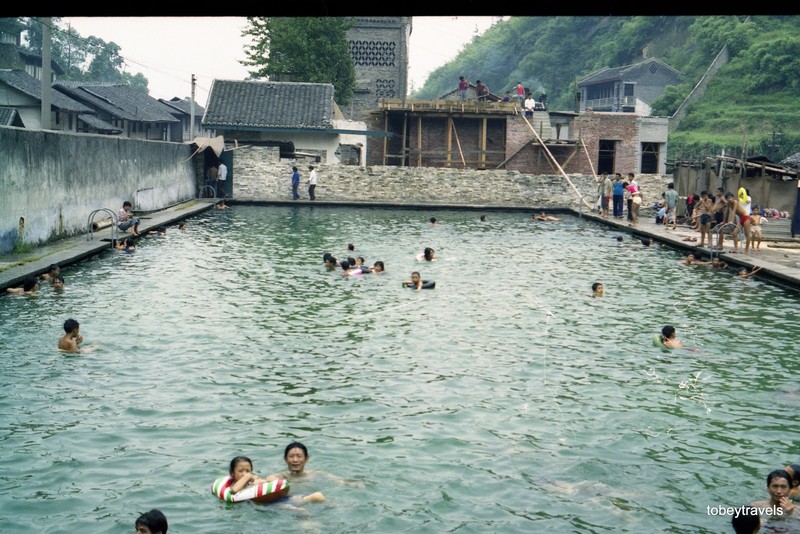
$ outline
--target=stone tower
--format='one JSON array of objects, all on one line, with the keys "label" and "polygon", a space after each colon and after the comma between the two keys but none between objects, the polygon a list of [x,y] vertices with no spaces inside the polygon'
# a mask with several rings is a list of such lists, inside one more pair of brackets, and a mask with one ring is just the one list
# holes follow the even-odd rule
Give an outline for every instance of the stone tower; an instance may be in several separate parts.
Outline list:
[{"label": "stone tower", "polygon": [[356,79],[353,97],[350,105],[342,111],[348,119],[365,121],[370,110],[375,109],[379,98],[404,98],[407,92],[409,39],[411,32],[411,17],[355,17],[355,23],[347,33],[352,58],[354,63]]}]

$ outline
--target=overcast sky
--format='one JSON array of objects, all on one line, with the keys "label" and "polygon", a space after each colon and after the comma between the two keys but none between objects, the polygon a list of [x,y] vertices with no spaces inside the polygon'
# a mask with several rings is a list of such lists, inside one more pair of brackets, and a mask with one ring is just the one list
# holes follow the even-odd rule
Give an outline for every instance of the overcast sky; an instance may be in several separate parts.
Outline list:
[{"label": "overcast sky", "polygon": [[[244,17],[62,17],[62,25],[70,24],[82,37],[95,36],[120,46],[127,72],[143,74],[149,81],[150,95],[155,98],[187,97],[191,93],[191,74],[197,76],[196,101],[204,107],[213,79],[241,80],[247,77],[247,68],[240,64],[245,58],[243,49],[247,42],[240,32],[248,25]],[[409,90],[421,87],[430,72],[454,58],[464,45],[491,26],[500,17],[452,16],[413,17],[409,56]]]}]

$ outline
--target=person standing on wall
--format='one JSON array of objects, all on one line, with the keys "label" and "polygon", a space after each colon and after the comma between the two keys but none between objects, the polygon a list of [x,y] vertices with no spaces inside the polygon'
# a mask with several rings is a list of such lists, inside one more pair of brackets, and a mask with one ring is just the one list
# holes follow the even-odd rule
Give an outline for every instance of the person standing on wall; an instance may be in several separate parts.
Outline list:
[{"label": "person standing on wall", "polygon": [[459,99],[465,101],[467,97],[467,93],[469,82],[465,80],[464,76],[460,76],[458,85]]},{"label": "person standing on wall", "polygon": [[515,97],[517,100],[521,108],[525,99],[526,95],[524,87],[521,82],[518,82],[515,88],[516,93]]},{"label": "person standing on wall", "polygon": [[314,202],[315,199],[315,190],[317,183],[317,174],[314,166],[309,166],[309,170],[310,172],[308,180],[308,185],[309,199]]},{"label": "person standing on wall", "polygon": [[476,86],[476,93],[478,101],[485,101],[489,94],[488,88],[484,83],[477,79]]},{"label": "person standing on wall", "polygon": [[[224,190],[226,182],[227,176],[227,168],[224,163],[220,162],[218,167],[217,180],[217,185],[216,189],[218,193],[218,195],[224,198],[226,195]],[[219,194],[220,190],[223,193]]]},{"label": "person standing on wall", "polygon": [[535,109],[535,101],[532,94],[529,94],[527,98],[524,103],[525,113],[524,111],[526,117],[532,117]]},{"label": "person standing on wall", "polygon": [[298,200],[300,197],[298,193],[298,189],[300,180],[300,176],[297,166],[292,167],[293,172],[291,180],[292,192],[292,196],[293,200]]}]

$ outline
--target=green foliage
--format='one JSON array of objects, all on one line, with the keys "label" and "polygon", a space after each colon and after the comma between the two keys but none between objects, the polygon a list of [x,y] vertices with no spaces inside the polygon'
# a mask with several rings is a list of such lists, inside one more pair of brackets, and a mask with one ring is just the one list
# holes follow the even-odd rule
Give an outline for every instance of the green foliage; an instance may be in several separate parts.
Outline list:
[{"label": "green foliage", "polygon": [[[148,91],[148,80],[141,73],[133,75],[124,71],[125,65],[120,46],[113,42],[108,42],[93,36],[83,37],[74,28],[64,28],[60,18],[53,17],[51,21],[51,57],[65,72],[59,79],[67,81],[86,81],[123,83],[146,92]],[[22,46],[34,53],[41,54],[42,46],[42,20],[34,17],[24,17],[15,19],[1,19],[10,31],[18,25],[26,31]]]},{"label": "green foliage", "polygon": [[242,34],[252,38],[253,44],[244,48],[247,59],[241,63],[254,68],[250,73],[251,77],[317,83],[329,83],[334,84],[337,104],[344,106],[350,102],[355,85],[355,71],[350,52],[346,32],[352,27],[353,21],[348,17],[248,17],[248,26]]},{"label": "green foliage", "polygon": [[669,139],[669,160],[680,154],[689,157],[718,153],[754,155],[757,151],[776,162],[800,150],[800,115],[796,111],[800,88],[800,16],[708,16],[588,17],[513,17],[499,22],[466,46],[455,59],[431,73],[425,84],[412,95],[417,98],[435,98],[453,90],[459,75],[486,82],[494,93],[501,95],[519,80],[532,90],[547,93],[550,110],[573,110],[578,80],[604,67],[614,67],[636,63],[648,57],[656,57],[683,74],[684,84],[667,87],[664,93],[652,106],[652,115],[672,116],[708,70],[712,62],[726,44],[730,60],[711,80],[703,97],[689,108],[689,112]]}]

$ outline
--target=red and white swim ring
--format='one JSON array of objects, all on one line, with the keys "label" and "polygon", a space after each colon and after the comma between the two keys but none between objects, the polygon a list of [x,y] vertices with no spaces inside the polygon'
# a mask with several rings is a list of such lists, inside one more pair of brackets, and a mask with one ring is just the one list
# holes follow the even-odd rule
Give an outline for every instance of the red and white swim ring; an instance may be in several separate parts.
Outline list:
[{"label": "red and white swim ring", "polygon": [[212,485],[212,493],[220,499],[227,502],[241,502],[250,501],[260,503],[269,503],[288,495],[290,486],[288,480],[284,479],[278,479],[271,481],[247,486],[234,495],[231,490],[234,481],[232,476],[227,476],[216,479]]}]

